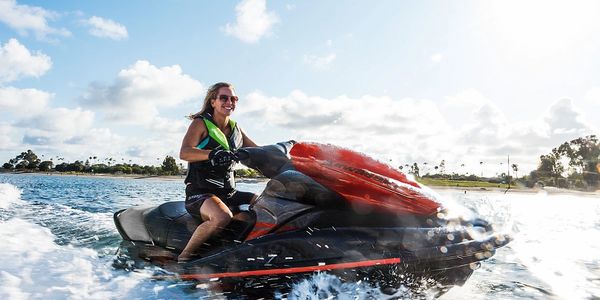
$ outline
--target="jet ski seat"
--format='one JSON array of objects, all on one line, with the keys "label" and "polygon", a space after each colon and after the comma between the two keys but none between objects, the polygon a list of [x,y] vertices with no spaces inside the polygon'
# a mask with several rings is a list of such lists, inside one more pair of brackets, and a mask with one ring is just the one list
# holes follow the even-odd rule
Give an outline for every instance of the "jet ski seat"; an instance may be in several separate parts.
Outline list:
[{"label": "jet ski seat", "polygon": [[[185,208],[185,201],[176,201],[174,202],[166,202],[152,209],[146,210],[143,214],[145,226],[155,245],[164,247],[174,250],[182,250],[195,230],[203,221],[189,214]],[[244,237],[249,233],[253,226],[256,218],[252,212],[246,210],[232,209],[234,212],[234,217],[228,226],[217,235],[211,238],[207,243],[224,243],[238,241],[243,241]]]}]

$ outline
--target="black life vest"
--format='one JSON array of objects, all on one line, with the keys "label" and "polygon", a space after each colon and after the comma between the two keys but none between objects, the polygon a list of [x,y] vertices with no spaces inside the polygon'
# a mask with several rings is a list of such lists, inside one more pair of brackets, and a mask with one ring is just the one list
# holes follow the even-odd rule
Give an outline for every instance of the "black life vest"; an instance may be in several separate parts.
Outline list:
[{"label": "black life vest", "polygon": [[[233,169],[234,162],[228,166],[218,167],[212,166],[209,160],[193,162],[188,163],[188,171],[185,180],[185,184],[191,184],[198,188],[217,189],[225,189],[229,190],[235,188],[235,181]],[[229,124],[232,130],[230,136],[226,137],[220,129],[216,125],[211,115],[207,113],[195,117],[202,119],[207,129],[207,137],[202,140],[196,148],[207,150],[220,149],[234,151],[242,147],[243,143],[243,138],[241,130],[234,120],[230,119]]]}]

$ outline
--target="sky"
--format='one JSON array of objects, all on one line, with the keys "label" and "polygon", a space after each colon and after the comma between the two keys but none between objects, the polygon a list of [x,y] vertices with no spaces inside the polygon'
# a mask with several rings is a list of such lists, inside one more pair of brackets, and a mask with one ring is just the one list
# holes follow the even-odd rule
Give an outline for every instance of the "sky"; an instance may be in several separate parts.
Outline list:
[{"label": "sky", "polygon": [[490,176],[507,171],[507,162],[518,165],[522,176],[536,167],[540,157],[566,141],[600,131],[600,1],[275,1],[255,0],[233,1],[34,1],[0,0],[0,161],[4,163],[29,148],[45,159],[84,160],[92,156],[148,164],[160,164],[167,154],[176,157],[189,122],[184,116],[200,110],[207,86],[220,81],[232,82],[240,99],[233,117],[253,141],[263,145],[289,140],[329,143],[358,150],[397,167],[416,162],[428,173],[444,159],[447,171]]}]

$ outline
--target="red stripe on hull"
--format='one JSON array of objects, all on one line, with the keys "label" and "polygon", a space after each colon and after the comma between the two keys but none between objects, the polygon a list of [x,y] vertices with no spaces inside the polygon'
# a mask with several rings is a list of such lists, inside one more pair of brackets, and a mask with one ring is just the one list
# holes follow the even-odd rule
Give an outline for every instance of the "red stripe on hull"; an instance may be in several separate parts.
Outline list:
[{"label": "red stripe on hull", "polygon": [[180,278],[185,280],[202,279],[213,279],[233,277],[246,277],[253,276],[276,275],[301,273],[305,273],[319,271],[324,271],[342,269],[347,269],[361,267],[366,267],[380,265],[398,264],[402,260],[399,258],[390,258],[386,259],[372,260],[335,264],[314,266],[299,267],[287,268],[271,269],[236,272],[230,272],[206,274],[186,274],[180,275]]}]

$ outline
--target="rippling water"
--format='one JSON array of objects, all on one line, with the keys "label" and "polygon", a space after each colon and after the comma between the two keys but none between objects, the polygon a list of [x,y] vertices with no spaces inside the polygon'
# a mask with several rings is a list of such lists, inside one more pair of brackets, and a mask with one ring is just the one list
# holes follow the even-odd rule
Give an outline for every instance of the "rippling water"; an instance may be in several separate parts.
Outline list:
[{"label": "rippling water", "polygon": [[[115,269],[112,264],[121,239],[114,227],[112,215],[116,210],[136,205],[152,205],[167,201],[182,200],[184,195],[182,181],[142,179],[0,174],[0,236],[4,240],[0,247],[0,299],[174,299],[221,298],[222,294],[185,282],[151,279],[160,269],[152,267],[134,271]],[[514,235],[516,239],[476,270],[464,286],[451,289],[441,299],[600,299],[600,199],[586,196],[519,193],[469,192],[454,190],[439,190],[440,195],[477,211],[486,219]],[[338,299],[386,299],[411,298],[411,294],[401,288],[394,296],[386,295],[362,282],[354,283],[342,282],[337,278],[323,273],[295,284],[287,299],[323,299],[334,296]],[[240,183],[237,188],[258,193],[264,188],[264,184]],[[284,297],[276,293],[268,297]]]}]

